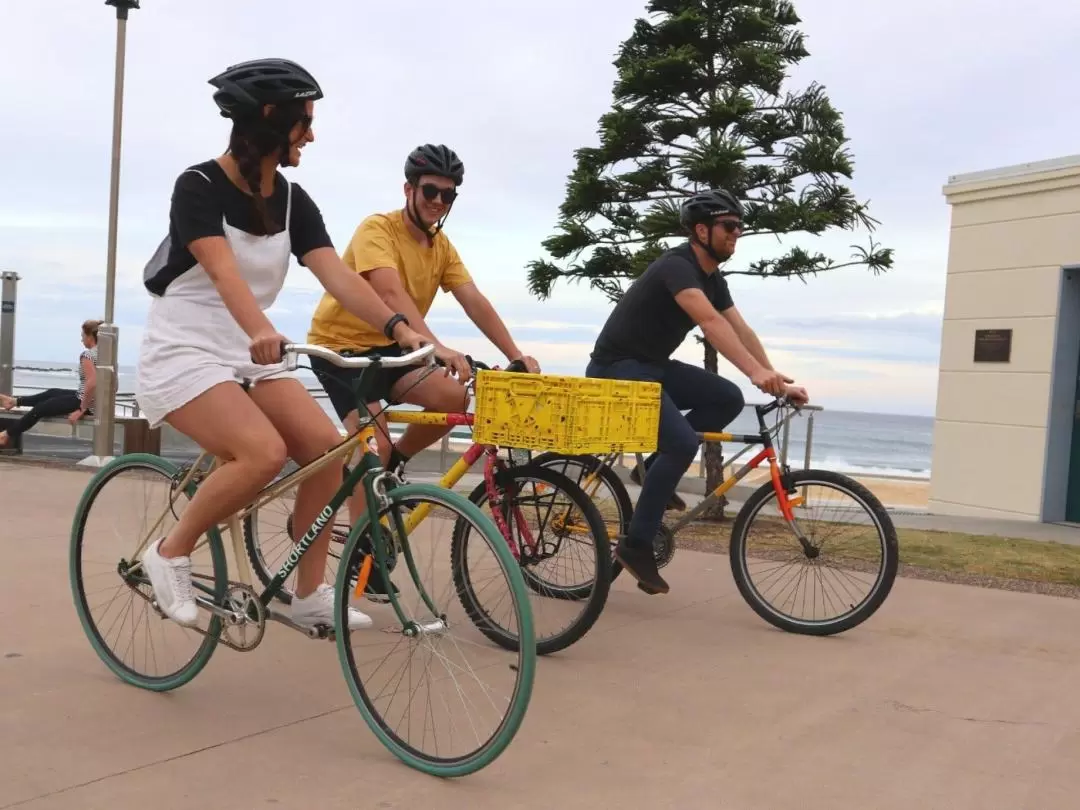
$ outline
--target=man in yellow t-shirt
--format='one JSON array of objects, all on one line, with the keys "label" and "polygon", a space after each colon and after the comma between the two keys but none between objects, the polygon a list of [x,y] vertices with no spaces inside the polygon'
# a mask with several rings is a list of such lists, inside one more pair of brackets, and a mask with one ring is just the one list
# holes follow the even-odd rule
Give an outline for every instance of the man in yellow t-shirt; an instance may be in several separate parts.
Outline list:
[{"label": "man in yellow t-shirt", "polygon": [[[447,146],[427,144],[414,149],[405,162],[405,206],[401,210],[368,216],[360,223],[342,257],[351,269],[364,275],[383,300],[404,318],[409,326],[436,344],[436,356],[446,364],[448,373],[432,373],[421,368],[384,369],[370,398],[375,409],[379,401],[411,403],[436,412],[462,412],[467,405],[464,385],[471,375],[465,356],[444,346],[424,321],[438,289],[453,295],[479,330],[512,362],[517,360],[532,374],[541,371],[535,359],[521,353],[497,312],[472,279],[442,227],[463,181],[463,163]],[[337,300],[326,292],[315,311],[307,340],[343,354],[394,356],[403,353],[390,337],[347,312]],[[359,425],[352,385],[362,372],[340,368],[313,356],[311,363],[339,417],[350,432]],[[397,471],[411,456],[442,438],[451,428],[439,425],[410,425],[394,448],[387,446],[380,431],[380,455],[387,468]],[[359,504],[350,501],[351,518]]]}]

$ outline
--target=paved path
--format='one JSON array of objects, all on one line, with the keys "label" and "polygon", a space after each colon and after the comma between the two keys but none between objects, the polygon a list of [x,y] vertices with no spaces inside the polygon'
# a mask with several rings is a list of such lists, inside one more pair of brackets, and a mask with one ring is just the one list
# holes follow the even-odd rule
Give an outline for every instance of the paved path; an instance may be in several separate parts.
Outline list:
[{"label": "paved path", "polygon": [[645,597],[621,576],[598,625],[577,646],[540,662],[534,696],[522,730],[506,754],[481,773],[456,781],[438,781],[403,766],[375,741],[350,701],[333,648],[274,625],[260,649],[245,655],[221,648],[197,680],[169,695],[150,694],[120,683],[94,656],[73,612],[67,578],[69,517],[88,475],[84,472],[0,462],[0,595],[0,809],[51,810],[214,808],[506,808],[678,808],[682,810],[862,810],[1072,810],[1080,790],[1080,601],[900,579],[883,610],[866,624],[840,637],[817,639],[783,634],[759,620],[736,594],[725,557],[681,551],[668,570],[674,591],[666,597]]},{"label": "paved path", "polygon": [[[947,531],[1037,540],[1080,545],[1080,526],[1013,520],[958,517],[926,514],[923,510],[901,509],[890,510],[895,524],[902,528]],[[36,459],[71,464],[92,454],[91,441],[84,439],[29,433],[24,435],[25,454],[19,458],[24,461]],[[453,453],[441,458],[437,449],[420,453],[409,464],[409,476],[415,480],[435,481],[456,457]],[[695,505],[703,499],[704,483],[700,478],[689,476],[683,479],[680,490],[688,504]],[[179,462],[195,460],[198,451],[179,445],[163,449],[166,457]],[[728,497],[734,508],[738,507],[754,488],[741,484],[733,488]],[[474,467],[475,473],[466,477],[458,487],[471,489],[480,480],[477,474],[483,468],[478,464]],[[640,488],[630,482],[623,473],[632,498],[636,499]],[[118,440],[116,452],[121,452]]]}]

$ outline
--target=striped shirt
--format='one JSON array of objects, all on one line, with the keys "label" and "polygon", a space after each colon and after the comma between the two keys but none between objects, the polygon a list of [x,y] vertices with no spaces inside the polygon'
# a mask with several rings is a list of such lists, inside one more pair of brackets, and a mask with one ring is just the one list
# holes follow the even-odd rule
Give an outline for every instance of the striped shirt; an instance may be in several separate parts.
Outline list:
[{"label": "striped shirt", "polygon": [[[86,387],[86,376],[82,364],[83,358],[89,358],[92,365],[96,366],[98,351],[96,346],[90,349],[86,349],[80,354],[79,361],[79,383],[77,391],[77,395],[81,403]],[[92,407],[94,403],[90,402],[88,410]]]}]

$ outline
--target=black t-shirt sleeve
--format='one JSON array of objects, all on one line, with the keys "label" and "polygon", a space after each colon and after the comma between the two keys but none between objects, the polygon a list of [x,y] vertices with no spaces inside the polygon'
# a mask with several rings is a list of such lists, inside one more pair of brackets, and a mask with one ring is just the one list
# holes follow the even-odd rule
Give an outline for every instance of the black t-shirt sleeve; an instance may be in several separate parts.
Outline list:
[{"label": "black t-shirt sleeve", "polygon": [[185,171],[176,180],[171,201],[170,218],[180,244],[185,248],[193,241],[203,237],[224,235],[223,223],[224,213],[223,203],[220,194],[212,183],[202,174],[196,171]]},{"label": "black t-shirt sleeve", "polygon": [[689,260],[673,255],[663,268],[659,274],[661,281],[672,297],[687,289],[696,289],[703,290],[701,275],[697,268]]},{"label": "black t-shirt sleeve", "polygon": [[716,291],[712,301],[715,308],[719,313],[734,306],[734,302],[725,277],[718,277],[716,280]]},{"label": "black t-shirt sleeve", "polygon": [[311,250],[324,247],[333,247],[332,241],[328,233],[320,210],[304,189],[294,182],[292,190],[292,209],[290,219],[290,238],[292,251],[298,260]]}]

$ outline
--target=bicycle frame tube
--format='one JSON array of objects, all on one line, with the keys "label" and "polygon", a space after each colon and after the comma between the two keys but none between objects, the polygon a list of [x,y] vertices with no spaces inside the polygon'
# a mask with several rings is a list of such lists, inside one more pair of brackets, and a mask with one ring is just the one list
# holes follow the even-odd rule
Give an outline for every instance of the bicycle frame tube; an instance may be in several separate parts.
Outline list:
[{"label": "bicycle frame tube", "polygon": [[[474,415],[465,413],[443,413],[420,411],[386,410],[381,413],[389,424],[409,424],[454,426],[472,426]],[[464,476],[484,453],[485,446],[473,443],[441,478],[437,484],[444,489],[452,489]],[[427,503],[423,503],[410,513],[404,524],[405,534],[410,534],[428,516],[432,507]]]},{"label": "bicycle frame tube", "polygon": [[[272,600],[301,559],[333,517],[361,482],[365,482],[365,492],[370,497],[370,482],[363,480],[372,472],[382,469],[379,457],[372,447],[375,434],[375,425],[367,424],[343,443],[276,484],[262,491],[266,492],[283,488],[286,482],[299,473],[310,475],[315,466],[321,467],[331,458],[341,454],[341,448],[349,444],[359,445],[365,449],[358,463],[351,469],[341,485],[317,516],[307,531],[294,545],[281,567],[259,597],[265,606]],[[378,539],[375,535],[381,530],[378,520],[374,520],[372,526],[373,542]],[[368,501],[368,510],[373,514],[377,514],[377,507]]]},{"label": "bicycle frame tube", "polygon": [[[473,443],[440,479],[437,485],[451,491],[483,454],[488,456],[484,471],[489,500],[494,500],[497,491],[494,485],[495,450],[493,446]],[[387,410],[383,413],[388,423],[459,426],[470,426],[474,424],[474,415],[469,413],[444,413],[417,411]],[[413,509],[403,524],[406,534],[410,534],[430,514],[431,504],[423,503]],[[493,519],[515,557],[520,559],[520,551],[511,540],[512,534],[500,511],[493,509]],[[526,526],[519,508],[515,508],[514,517],[525,536],[526,544],[533,548],[536,544]]]},{"label": "bicycle frame tube", "polygon": [[[781,473],[771,435],[762,423],[763,431],[756,435],[745,435],[725,433],[698,433],[699,439],[705,444],[716,442],[740,442],[747,445],[763,445],[762,449],[741,467],[723,481],[696,506],[689,510],[670,526],[673,535],[696,519],[747,475],[764,461],[768,460],[772,485],[776,492],[781,512],[788,521],[792,521],[791,504],[781,480]],[[762,421],[760,412],[758,422]]]}]

